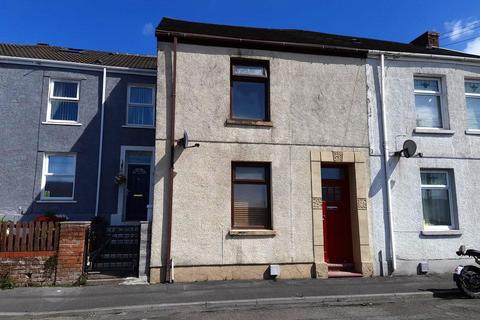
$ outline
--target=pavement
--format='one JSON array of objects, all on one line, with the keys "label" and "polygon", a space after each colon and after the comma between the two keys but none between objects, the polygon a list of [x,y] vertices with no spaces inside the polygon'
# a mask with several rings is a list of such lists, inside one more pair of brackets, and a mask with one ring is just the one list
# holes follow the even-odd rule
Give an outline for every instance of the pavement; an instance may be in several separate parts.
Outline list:
[{"label": "pavement", "polygon": [[266,281],[232,281],[164,284],[110,285],[71,287],[19,288],[0,291],[0,317],[18,318],[23,317],[84,315],[93,313],[156,310],[173,310],[193,308],[205,310],[215,310],[236,307],[280,306],[289,305],[358,305],[403,300],[419,301],[436,297],[460,296],[450,274],[444,275],[404,277],[351,278]]}]

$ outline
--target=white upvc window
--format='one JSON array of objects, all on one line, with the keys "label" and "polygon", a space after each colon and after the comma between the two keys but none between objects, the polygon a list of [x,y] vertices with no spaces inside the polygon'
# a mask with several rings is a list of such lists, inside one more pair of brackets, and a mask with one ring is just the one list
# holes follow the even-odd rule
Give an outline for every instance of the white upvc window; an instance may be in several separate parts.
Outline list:
[{"label": "white upvc window", "polygon": [[45,153],[44,157],[41,194],[41,200],[73,200],[74,196],[75,177],[76,167],[76,155],[71,153]]},{"label": "white upvc window", "polygon": [[447,170],[421,169],[421,186],[424,230],[444,230],[455,229],[454,204],[452,188],[453,187],[451,171]]},{"label": "white upvc window", "polygon": [[465,80],[465,90],[467,113],[467,125],[468,129],[473,129],[480,130],[480,80]]},{"label": "white upvc window", "polygon": [[437,78],[414,77],[414,90],[416,114],[416,128],[427,128],[446,129],[446,113],[443,105],[442,88],[441,79]]},{"label": "white upvc window", "polygon": [[155,93],[154,86],[150,85],[134,84],[128,86],[127,99],[127,125],[132,126],[136,126],[153,127],[155,120]]},{"label": "white upvc window", "polygon": [[79,117],[79,99],[80,83],[79,81],[63,80],[57,80],[51,79],[49,86],[49,94],[47,116],[47,122],[70,123],[78,123]]}]

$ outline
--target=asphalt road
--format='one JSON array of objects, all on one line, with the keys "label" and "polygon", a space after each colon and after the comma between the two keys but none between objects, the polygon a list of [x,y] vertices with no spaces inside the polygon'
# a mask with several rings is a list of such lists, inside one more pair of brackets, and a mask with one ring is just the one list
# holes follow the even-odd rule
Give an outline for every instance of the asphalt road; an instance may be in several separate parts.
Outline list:
[{"label": "asphalt road", "polygon": [[446,297],[408,300],[403,300],[375,303],[344,305],[289,305],[273,306],[208,309],[196,307],[189,307],[170,310],[137,310],[94,313],[92,312],[79,315],[71,315],[35,317],[35,319],[66,319],[70,320],[89,319],[114,319],[118,320],[129,319],[186,319],[201,319],[215,320],[219,319],[240,320],[250,319],[269,320],[296,319],[366,319],[373,320],[380,319],[384,320],[395,319],[480,319],[480,300],[465,299],[457,293]]},{"label": "asphalt road", "polygon": [[293,297],[299,299],[310,297],[339,297],[343,295],[365,295],[369,296],[385,294],[400,294],[404,293],[425,294],[432,296],[432,292],[436,292],[456,288],[450,275],[440,276],[388,277],[359,278],[321,279],[266,281],[232,281],[164,284],[152,285],[109,285],[77,287],[16,288],[12,290],[0,290],[0,316],[10,312],[23,313],[34,313],[98,309],[125,309],[125,307],[137,307],[141,309],[147,306],[163,304],[207,303],[214,302],[263,299],[289,299]]}]

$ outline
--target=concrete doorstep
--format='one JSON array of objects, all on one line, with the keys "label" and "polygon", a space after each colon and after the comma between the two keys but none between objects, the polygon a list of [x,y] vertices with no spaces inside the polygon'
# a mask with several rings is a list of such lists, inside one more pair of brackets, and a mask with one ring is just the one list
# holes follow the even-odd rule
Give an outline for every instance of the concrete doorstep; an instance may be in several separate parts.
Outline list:
[{"label": "concrete doorstep", "polygon": [[15,317],[65,315],[92,313],[100,314],[125,311],[190,309],[199,310],[213,310],[239,308],[258,308],[283,305],[313,305],[317,306],[375,304],[432,298],[441,294],[456,294],[450,275],[430,277],[359,278],[351,279],[306,280],[272,281],[239,281],[160,285],[115,285],[69,288],[21,288],[0,292],[0,317]]}]

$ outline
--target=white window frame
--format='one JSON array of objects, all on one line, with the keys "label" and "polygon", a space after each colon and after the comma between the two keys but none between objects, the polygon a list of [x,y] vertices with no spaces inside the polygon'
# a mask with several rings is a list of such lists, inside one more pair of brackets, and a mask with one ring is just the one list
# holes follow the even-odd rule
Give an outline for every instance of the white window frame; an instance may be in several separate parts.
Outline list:
[{"label": "white window frame", "polygon": [[[418,95],[419,96],[434,96],[439,97],[440,104],[441,126],[440,128],[434,127],[421,127],[417,126],[416,122],[415,122],[416,128],[425,129],[438,130],[442,130],[449,129],[448,123],[449,123],[448,117],[448,113],[446,108],[446,104],[443,93],[443,79],[440,77],[431,77],[419,75],[415,75],[413,80],[425,80],[436,81],[438,84],[438,91],[428,90],[420,90],[416,89],[414,84],[414,97]],[[414,98],[415,112],[416,116],[414,121],[417,121],[417,108],[416,103]]]},{"label": "white window frame", "polygon": [[[468,117],[468,113],[467,98],[471,98],[478,99],[480,100],[480,93],[467,93],[465,89],[465,109],[467,112],[467,117]],[[465,79],[464,84],[469,83],[480,83],[480,80],[476,79]],[[480,128],[472,128],[468,127],[468,118],[467,119],[467,129],[469,130],[480,131]]]},{"label": "white window frame", "polygon": [[[127,88],[127,92],[126,115],[126,122],[125,126],[128,127],[151,128],[155,128],[156,118],[156,106],[155,85],[151,84],[143,84],[131,83],[133,84],[128,84]],[[152,97],[153,119],[153,123],[150,125],[134,124],[130,124],[128,119],[129,109],[130,105],[135,106],[150,106],[150,104],[133,103],[132,105],[130,102],[130,91],[132,87],[144,88],[148,88],[152,89]]]},{"label": "white window frame", "polygon": [[[58,200],[62,201],[69,200],[74,200],[75,191],[76,171],[76,163],[77,157],[76,153],[51,152],[45,152],[43,159],[42,177],[41,186],[41,192],[40,199],[43,201],[54,201]],[[49,156],[66,156],[73,157],[74,161],[73,185],[72,190],[72,197],[46,197],[45,194],[46,176],[73,176],[69,174],[67,175],[53,174],[48,172]]]},{"label": "white window frame", "polygon": [[[46,122],[50,123],[61,124],[78,124],[80,119],[79,120],[80,112],[80,81],[75,80],[53,79],[49,79],[49,85],[48,102],[47,109]],[[69,101],[75,101],[78,103],[77,114],[77,121],[52,119],[51,116],[51,105],[52,100]],[[75,98],[65,97],[58,97],[53,95],[55,82],[73,83],[77,83],[77,94]]]},{"label": "white window frame", "polygon": [[[420,182],[421,180],[421,173],[444,173],[446,176],[446,185],[435,185],[421,184],[421,191],[425,189],[432,190],[446,190],[448,191],[451,225],[436,225],[434,226],[430,225],[426,225],[423,221],[423,226],[424,230],[429,231],[457,230],[456,222],[456,218],[454,210],[454,199],[452,189],[451,179],[452,171],[444,169],[424,169],[420,169]],[[422,220],[424,221],[423,202],[422,200]]]}]

